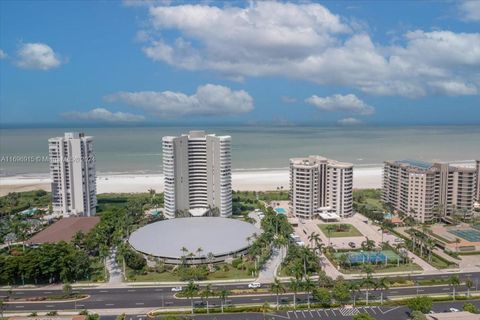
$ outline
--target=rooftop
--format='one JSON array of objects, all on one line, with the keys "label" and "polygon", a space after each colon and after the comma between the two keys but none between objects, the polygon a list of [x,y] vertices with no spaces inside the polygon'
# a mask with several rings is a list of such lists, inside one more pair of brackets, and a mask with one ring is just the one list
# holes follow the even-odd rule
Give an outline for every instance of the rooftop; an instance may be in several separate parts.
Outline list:
[{"label": "rooftop", "polygon": [[33,244],[54,243],[62,241],[68,242],[72,240],[76,233],[80,231],[86,234],[97,225],[100,221],[100,217],[95,216],[93,217],[73,217],[63,218],[48,227],[35,235],[26,242],[29,244]]},{"label": "rooftop", "polygon": [[[229,218],[211,217],[194,217],[190,218],[179,218],[151,223],[139,229],[132,233],[129,239],[129,243],[137,250],[146,254],[166,258],[180,259],[184,255],[191,253],[198,257],[205,257],[210,253],[219,256],[240,251],[249,247],[250,243],[247,239],[255,233],[259,235],[261,231],[252,224],[238,220]],[[184,247],[188,252],[181,251]],[[197,252],[200,247],[202,252]]]},{"label": "rooftop", "polygon": [[427,162],[419,160],[416,160],[407,159],[403,160],[400,160],[396,162],[400,164],[405,164],[409,166],[414,167],[421,169],[426,170],[430,169],[432,167],[432,163]]}]

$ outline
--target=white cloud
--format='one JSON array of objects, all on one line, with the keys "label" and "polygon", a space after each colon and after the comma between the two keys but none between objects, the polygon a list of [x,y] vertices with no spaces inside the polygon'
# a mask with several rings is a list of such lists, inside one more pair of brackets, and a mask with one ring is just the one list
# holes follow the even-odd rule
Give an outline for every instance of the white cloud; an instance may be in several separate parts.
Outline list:
[{"label": "white cloud", "polygon": [[22,43],[18,51],[18,58],[17,65],[22,68],[27,69],[31,69],[48,70],[59,66],[62,62],[58,55],[55,53],[51,47],[45,44],[41,43]]},{"label": "white cloud", "polygon": [[478,22],[480,21],[480,1],[476,0],[464,0],[466,1],[462,1],[459,5],[460,12],[462,17],[465,21],[469,21]]},{"label": "white cloud", "polygon": [[337,121],[338,124],[343,125],[357,125],[362,123],[362,121],[358,119],[351,117],[347,117],[349,118],[344,118]]},{"label": "white cloud", "polygon": [[336,95],[325,97],[321,97],[314,95],[306,99],[305,102],[314,106],[323,111],[340,111],[347,112],[364,115],[368,115],[372,114],[375,110],[372,106],[368,105],[353,94],[349,94],[345,95],[335,94]]},{"label": "white cloud", "polygon": [[7,58],[8,55],[1,49],[0,50],[0,60]]},{"label": "white cloud", "polygon": [[175,117],[185,115],[197,115],[208,116],[231,115],[245,113],[253,110],[253,98],[244,90],[234,91],[227,87],[217,85],[207,84],[198,87],[196,92],[190,96],[180,92],[165,91],[161,92],[150,91],[132,92],[119,92],[105,97],[106,102],[113,102],[118,101],[126,103],[128,105],[142,109],[151,114],[163,117]]},{"label": "white cloud", "polygon": [[[143,50],[149,58],[188,70],[212,70],[232,79],[262,76],[280,76],[306,80],[324,85],[337,85],[355,88],[375,95],[395,95],[414,97],[441,93],[436,84],[453,80],[472,90],[460,90],[458,94],[469,94],[480,88],[480,80],[476,71],[480,66],[480,33],[457,33],[442,30],[429,32],[418,30],[404,34],[399,45],[385,45],[374,43],[368,34],[363,31],[357,32],[357,24],[332,13],[320,4],[308,3],[261,2],[251,2],[246,8],[230,6],[220,7],[204,5],[155,6],[150,8],[150,29],[145,31],[149,35]],[[174,30],[180,35],[171,41],[162,36],[161,31]]]},{"label": "white cloud", "polygon": [[287,96],[282,96],[281,99],[282,102],[288,104],[292,104],[297,102],[297,99],[293,97]]},{"label": "white cloud", "polygon": [[72,120],[90,120],[95,121],[116,123],[121,122],[140,122],[145,120],[145,116],[121,112],[112,112],[104,108],[96,108],[86,112],[79,112],[75,111],[62,114],[64,118]]}]

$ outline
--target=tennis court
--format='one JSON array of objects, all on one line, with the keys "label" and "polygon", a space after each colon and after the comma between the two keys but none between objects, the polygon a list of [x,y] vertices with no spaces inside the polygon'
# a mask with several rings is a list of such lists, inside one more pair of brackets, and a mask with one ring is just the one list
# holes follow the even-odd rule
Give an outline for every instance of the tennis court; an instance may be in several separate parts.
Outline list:
[{"label": "tennis court", "polygon": [[466,229],[462,230],[449,230],[449,232],[453,234],[470,242],[480,242],[480,231],[475,229]]},{"label": "tennis court", "polygon": [[385,250],[380,252],[374,251],[367,251],[361,252],[357,251],[343,252],[339,252],[334,255],[337,259],[341,256],[345,254],[347,255],[347,263],[351,264],[370,263],[381,263],[396,262],[399,257],[396,253],[391,250]]}]

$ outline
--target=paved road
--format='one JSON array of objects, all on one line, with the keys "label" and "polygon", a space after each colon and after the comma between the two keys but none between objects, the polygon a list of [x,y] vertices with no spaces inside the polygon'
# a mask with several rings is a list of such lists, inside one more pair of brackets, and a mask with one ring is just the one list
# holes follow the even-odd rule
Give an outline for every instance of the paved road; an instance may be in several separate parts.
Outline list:
[{"label": "paved road", "polygon": [[[320,309],[303,310],[274,313],[268,313],[264,315],[260,313],[219,314],[205,315],[196,315],[193,317],[186,317],[190,319],[205,320],[274,320],[293,319],[297,320],[321,319],[344,320],[351,320],[356,313],[367,313],[376,319],[381,320],[404,320],[409,319],[408,314],[409,310],[405,307],[376,307],[344,308]],[[461,310],[465,301],[460,302],[444,302],[434,303],[432,310],[436,312],[445,312],[449,307],[454,307]],[[126,316],[126,320],[147,320],[146,315],[129,315]],[[117,316],[102,316],[100,320],[115,320]],[[471,302],[480,308],[480,301],[473,301]]]},{"label": "paved road", "polygon": [[[74,290],[83,293],[88,294],[90,298],[75,302],[60,302],[44,301],[36,303],[27,303],[23,302],[6,304],[6,309],[12,311],[70,310],[91,309],[143,308],[168,307],[185,307],[190,305],[190,301],[186,299],[178,299],[174,297],[170,287],[148,287],[136,288],[98,288],[78,289]],[[385,297],[391,297],[409,295],[416,295],[418,289],[418,294],[444,294],[452,291],[448,285],[443,285],[439,286],[435,286],[400,288],[390,288],[384,294]],[[228,302],[234,304],[259,303],[267,302],[272,303],[276,303],[276,296],[269,294],[255,294],[257,295],[233,296],[228,297]],[[39,296],[51,295],[60,292],[60,290],[39,289],[41,290],[14,290],[12,294],[14,298],[25,298]],[[226,288],[230,290],[237,288],[245,288],[246,285],[237,284],[233,285],[217,285],[213,286],[215,289]],[[370,291],[369,298],[371,301],[380,299],[381,291]],[[293,295],[287,294],[282,296],[283,303],[293,303]],[[458,294],[465,294],[466,290],[466,286],[460,286],[456,289]],[[220,305],[219,298],[212,298],[209,300],[211,305]],[[306,299],[306,294],[299,294],[298,299],[304,302]],[[357,296],[362,299],[365,299],[365,291]],[[201,304],[201,298],[196,298],[193,302]],[[9,293],[0,290],[0,296],[4,296]]]}]

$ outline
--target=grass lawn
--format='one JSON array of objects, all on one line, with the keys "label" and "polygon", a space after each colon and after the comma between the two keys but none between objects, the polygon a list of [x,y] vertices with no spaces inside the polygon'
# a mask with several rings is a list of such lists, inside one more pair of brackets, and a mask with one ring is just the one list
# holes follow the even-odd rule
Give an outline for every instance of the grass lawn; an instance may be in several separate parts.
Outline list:
[{"label": "grass lawn", "polygon": [[[384,268],[378,269],[374,269],[374,273],[384,273],[403,272],[418,271],[423,269],[420,266],[414,263],[409,264],[397,266],[390,265]],[[361,273],[361,269],[346,269],[342,268],[340,271],[343,273],[348,274]]]},{"label": "grass lawn", "polygon": [[[363,234],[351,224],[342,224],[348,226],[348,230],[344,231],[333,231],[330,233],[330,237],[332,238],[341,237],[354,237],[363,236]],[[340,224],[319,224],[318,226],[320,230],[324,233],[325,236],[329,237],[329,233],[328,234],[327,226],[331,225],[335,226],[339,226]]]},{"label": "grass lawn", "polygon": [[[146,274],[138,275],[129,278],[128,281],[135,282],[174,282],[181,281],[178,275],[174,273],[166,271],[161,273],[155,272],[147,272]],[[230,267],[229,271],[219,270],[215,272],[208,275],[206,280],[232,279],[248,279],[253,277],[244,270],[240,270]]]}]

